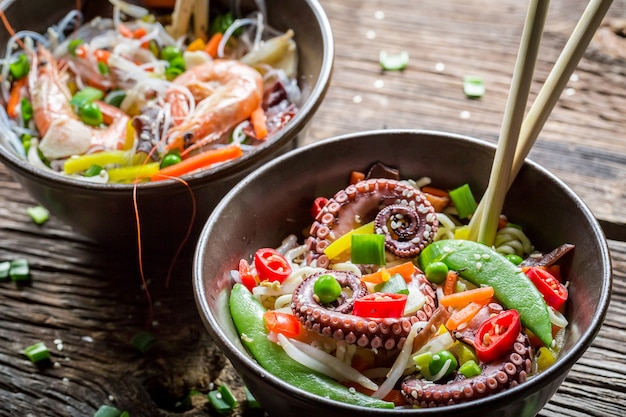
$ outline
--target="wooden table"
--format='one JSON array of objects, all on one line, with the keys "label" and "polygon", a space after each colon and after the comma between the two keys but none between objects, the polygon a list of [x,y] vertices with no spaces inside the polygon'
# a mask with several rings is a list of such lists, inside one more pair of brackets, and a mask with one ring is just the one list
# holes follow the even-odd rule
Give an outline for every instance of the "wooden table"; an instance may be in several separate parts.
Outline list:
[{"label": "wooden table", "polygon": [[[13,180],[4,166],[0,166],[0,260],[26,257],[30,261],[32,281],[24,286],[0,281],[0,416],[91,416],[104,403],[129,411],[132,416],[197,416],[214,415],[201,397],[195,397],[193,408],[183,413],[177,403],[191,387],[205,392],[212,383],[228,382],[242,398],[241,386],[233,370],[208,337],[197,314],[191,289],[190,258],[179,261],[169,288],[163,284],[167,260],[154,261],[146,268],[153,302],[152,330],[160,344],[145,355],[128,345],[131,337],[145,326],[151,315],[133,255],[110,254],[80,237],[54,217],[42,227],[32,224],[25,211],[36,203]],[[388,128],[413,128],[443,130],[497,141],[527,2],[472,0],[424,0],[417,2],[398,0],[322,0],[334,30],[336,57],[334,76],[326,99],[301,141],[305,143],[358,130]],[[626,340],[626,234],[624,224],[626,205],[626,0],[615,0],[603,29],[598,33],[544,129],[530,156],[561,178],[585,200],[607,231],[614,267],[613,296],[605,324],[589,350],[574,367],[556,395],[541,412],[540,416],[626,416],[626,361],[623,347]],[[536,94],[587,2],[580,0],[553,0],[531,95]],[[408,51],[411,60],[403,72],[382,72],[377,57],[382,48],[390,52]],[[53,366],[37,368],[21,354],[24,347],[43,340],[51,350]],[[478,75],[485,79],[486,93],[480,100],[466,99],[461,88],[463,75]]]}]

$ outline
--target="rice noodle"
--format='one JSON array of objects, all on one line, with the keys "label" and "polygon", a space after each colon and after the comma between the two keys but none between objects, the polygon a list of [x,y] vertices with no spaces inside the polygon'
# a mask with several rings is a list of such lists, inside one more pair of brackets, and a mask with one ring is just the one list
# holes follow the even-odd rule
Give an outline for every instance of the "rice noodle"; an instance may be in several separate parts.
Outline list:
[{"label": "rice noodle", "polygon": [[377,390],[378,386],[373,382],[355,369],[333,356],[321,350],[294,339],[289,339],[282,334],[278,334],[278,340],[281,346],[288,356],[300,363],[306,367],[340,381],[349,381],[356,382],[368,389],[373,390]]}]

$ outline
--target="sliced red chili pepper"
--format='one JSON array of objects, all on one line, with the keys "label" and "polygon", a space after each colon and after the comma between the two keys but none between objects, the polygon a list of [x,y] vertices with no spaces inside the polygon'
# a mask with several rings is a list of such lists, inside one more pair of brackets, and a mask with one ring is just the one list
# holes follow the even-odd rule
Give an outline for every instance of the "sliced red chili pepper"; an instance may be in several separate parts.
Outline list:
[{"label": "sliced red chili pepper", "polygon": [[520,316],[517,310],[507,310],[492,317],[481,324],[476,333],[474,341],[474,346],[478,359],[485,363],[490,362],[500,357],[511,350],[521,330],[521,325]]},{"label": "sliced red chili pepper", "polygon": [[556,310],[560,310],[560,309],[568,298],[568,290],[561,282],[545,268],[537,267],[528,267],[525,271],[526,274],[542,295],[547,304]]},{"label": "sliced red chili pepper", "polygon": [[245,259],[241,259],[239,263],[238,269],[243,286],[244,285],[251,291],[258,283],[256,277],[252,274],[249,262]]},{"label": "sliced red chili pepper", "polygon": [[298,336],[300,332],[300,323],[294,315],[271,310],[267,310],[264,314],[264,319],[265,325],[268,331],[282,334],[288,338],[292,338]]},{"label": "sliced red chili pepper", "polygon": [[272,248],[263,248],[257,250],[254,257],[254,264],[260,281],[277,281],[281,283],[291,274],[292,270],[291,266],[284,256]]},{"label": "sliced red chili pepper", "polygon": [[393,318],[402,317],[408,296],[405,294],[383,293],[377,292],[355,299],[352,314],[360,317],[379,318]]},{"label": "sliced red chili pepper", "polygon": [[326,205],[328,203],[328,199],[324,197],[317,197],[314,201],[311,207],[310,212],[313,218],[316,219],[318,215]]}]

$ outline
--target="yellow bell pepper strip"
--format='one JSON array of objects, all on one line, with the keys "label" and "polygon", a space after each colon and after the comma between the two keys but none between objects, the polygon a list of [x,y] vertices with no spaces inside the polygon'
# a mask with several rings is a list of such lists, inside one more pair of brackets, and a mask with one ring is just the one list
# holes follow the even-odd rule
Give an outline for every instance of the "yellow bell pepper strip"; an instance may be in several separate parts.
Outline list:
[{"label": "yellow bell pepper strip", "polygon": [[393,275],[400,274],[408,284],[412,280],[414,275],[418,272],[418,268],[414,265],[412,261],[408,261],[401,264],[395,265],[391,267],[387,268],[382,268],[378,271],[368,274],[362,276],[360,281],[369,283],[378,284],[389,279]]},{"label": "yellow bell pepper strip", "polygon": [[442,240],[430,244],[425,249],[421,251],[418,260],[419,264],[423,270],[430,262],[439,261],[446,263],[450,270],[459,271],[462,277],[477,286],[489,286],[493,287],[495,297],[506,309],[514,309],[519,312],[522,324],[538,337],[541,342],[550,347],[553,341],[552,330],[548,308],[541,294],[522,270],[496,251],[485,245],[473,241],[463,240]]},{"label": "yellow bell pepper strip", "polygon": [[242,342],[258,363],[271,374],[296,387],[315,395],[337,401],[370,408],[382,408],[393,409],[395,404],[380,400],[351,390],[331,378],[313,371],[290,358],[281,347],[268,339],[268,333],[263,321],[263,316],[266,310],[244,285],[237,283],[232,288],[229,301],[231,315]]},{"label": "yellow bell pepper strip", "polygon": [[373,221],[362,226],[352,230],[350,232],[346,233],[331,243],[324,249],[324,253],[328,258],[332,260],[351,248],[352,238],[352,234],[370,234],[374,233],[374,223]]},{"label": "yellow bell pepper strip", "polygon": [[75,174],[86,170],[93,165],[105,166],[116,165],[125,166],[131,164],[132,158],[132,153],[127,151],[101,151],[103,152],[98,152],[69,158],[65,161],[63,169],[66,174]]},{"label": "yellow bell pepper strip", "polygon": [[139,180],[150,178],[159,172],[159,163],[156,162],[144,164],[108,169],[109,178],[109,182],[118,183],[130,183]]}]

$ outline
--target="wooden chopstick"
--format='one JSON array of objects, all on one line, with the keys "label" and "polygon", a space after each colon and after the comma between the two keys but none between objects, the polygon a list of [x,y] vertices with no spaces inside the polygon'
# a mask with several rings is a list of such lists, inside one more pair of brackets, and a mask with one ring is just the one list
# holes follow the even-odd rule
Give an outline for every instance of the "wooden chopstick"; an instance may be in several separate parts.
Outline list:
[{"label": "wooden chopstick", "polygon": [[478,223],[479,227],[476,240],[491,245],[494,239],[497,228],[498,218],[504,203],[504,197],[508,188],[511,168],[516,151],[519,134],[522,124],[529,94],[548,9],[549,1],[545,0],[531,0],[529,5],[510,90],[505,111],[498,144],[487,189],[483,198],[486,209],[483,215],[473,221]]},{"label": "wooden chopstick", "polygon": [[[507,176],[506,186],[502,192],[502,203],[504,200],[504,195],[513,182],[536,140],[540,132],[561,95],[574,70],[577,66],[585,51],[611,5],[613,0],[591,0],[577,24],[573,32],[536,98],[522,124],[514,157],[510,165],[510,170]],[[485,206],[490,200],[482,199],[470,223],[471,229],[471,237],[476,240],[481,232],[476,230],[476,224],[483,224]],[[491,244],[494,240],[478,240],[485,243]],[[488,189],[491,185],[491,179],[485,195],[492,192]],[[484,220],[484,223],[493,224],[493,220]],[[485,237],[484,231],[481,236]]]}]

